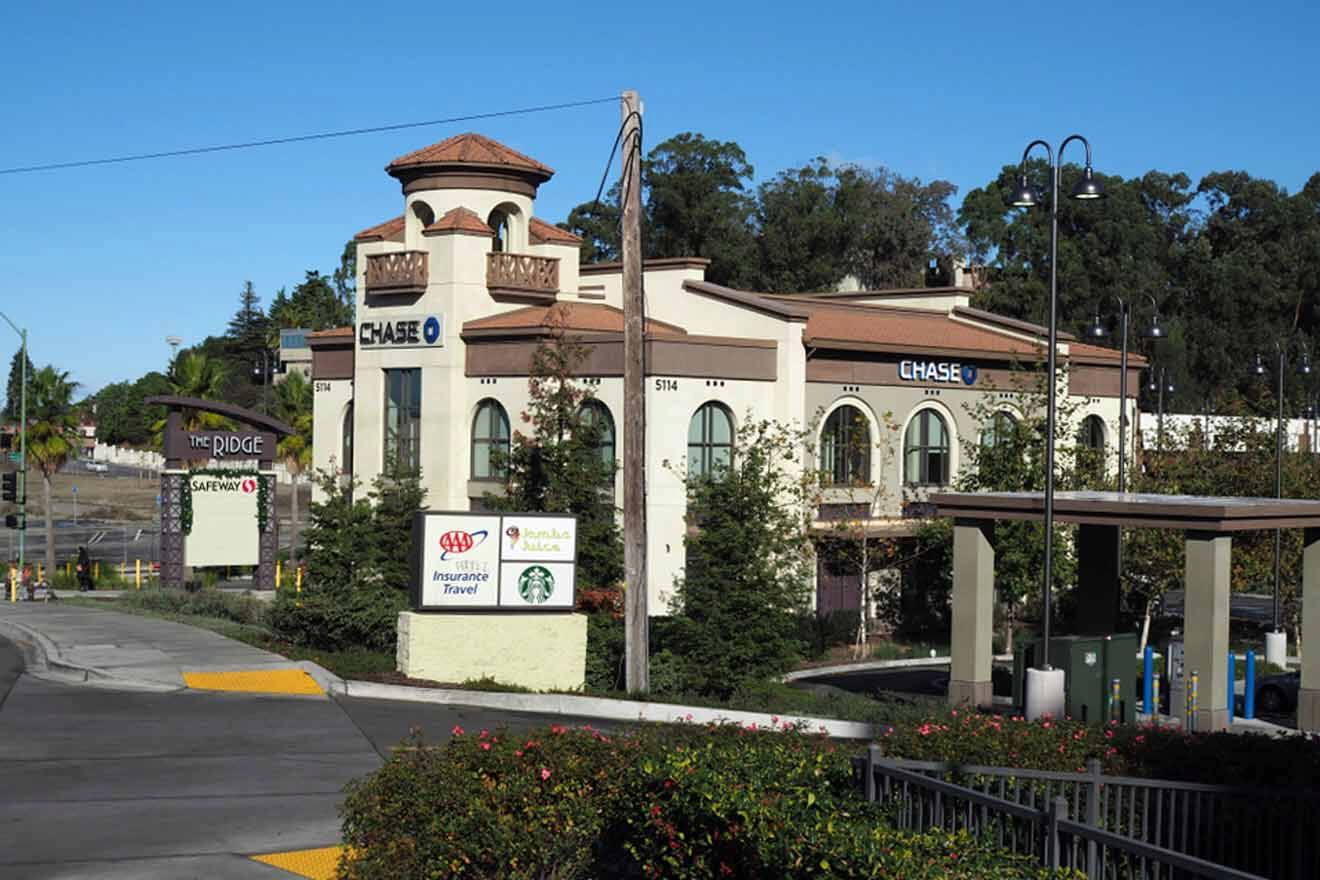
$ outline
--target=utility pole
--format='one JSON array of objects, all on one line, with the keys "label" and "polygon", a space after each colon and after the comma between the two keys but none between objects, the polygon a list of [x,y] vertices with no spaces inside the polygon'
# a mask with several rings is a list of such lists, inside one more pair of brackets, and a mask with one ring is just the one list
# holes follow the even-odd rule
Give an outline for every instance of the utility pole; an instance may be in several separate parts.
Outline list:
[{"label": "utility pole", "polygon": [[[27,440],[27,372],[26,368],[28,360],[27,333],[26,328],[20,328],[6,315],[0,312],[0,316],[19,336],[21,341],[20,354],[20,455],[17,481],[18,499],[18,575],[22,577],[25,561],[26,514]],[[54,541],[53,535],[47,535],[46,541]]]},{"label": "utility pole", "polygon": [[625,660],[626,686],[628,693],[649,693],[649,628],[646,555],[644,380],[644,304],[642,288],[641,215],[641,104],[637,91],[624,91],[621,104],[623,153],[621,169],[622,217],[621,248],[624,325],[624,386],[623,473],[625,594]]}]

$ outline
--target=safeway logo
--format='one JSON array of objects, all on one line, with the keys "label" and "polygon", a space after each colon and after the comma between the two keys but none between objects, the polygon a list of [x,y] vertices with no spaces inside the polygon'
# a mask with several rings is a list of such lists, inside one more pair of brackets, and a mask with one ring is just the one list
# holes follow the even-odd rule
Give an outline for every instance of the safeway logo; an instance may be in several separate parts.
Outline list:
[{"label": "safeway logo", "polygon": [[240,489],[243,494],[253,494],[257,489],[257,480],[254,478],[246,478],[241,481]]},{"label": "safeway logo", "polygon": [[443,562],[451,556],[461,555],[484,543],[488,536],[488,530],[481,530],[470,532],[459,530],[455,530],[444,533],[439,539],[439,544],[443,551],[440,558]]}]

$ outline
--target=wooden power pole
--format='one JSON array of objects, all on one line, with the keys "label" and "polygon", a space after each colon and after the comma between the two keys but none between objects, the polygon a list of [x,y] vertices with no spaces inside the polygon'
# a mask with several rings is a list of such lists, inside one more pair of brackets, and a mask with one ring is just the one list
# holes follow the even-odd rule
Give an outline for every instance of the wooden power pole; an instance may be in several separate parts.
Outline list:
[{"label": "wooden power pole", "polygon": [[625,91],[621,98],[623,159],[621,169],[622,217],[621,249],[624,328],[623,487],[624,505],[625,631],[626,689],[631,693],[649,693],[648,650],[649,632],[646,553],[647,545],[645,480],[644,365],[644,305],[642,284],[641,211],[641,105],[637,91]]}]

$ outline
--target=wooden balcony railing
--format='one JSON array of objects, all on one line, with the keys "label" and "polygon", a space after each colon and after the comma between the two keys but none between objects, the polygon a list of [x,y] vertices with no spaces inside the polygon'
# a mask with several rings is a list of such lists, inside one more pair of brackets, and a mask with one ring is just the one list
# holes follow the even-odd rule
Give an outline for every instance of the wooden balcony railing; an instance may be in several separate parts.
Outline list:
[{"label": "wooden balcony railing", "polygon": [[367,294],[420,294],[425,292],[428,281],[428,253],[421,251],[402,251],[368,255],[365,274],[366,290]]},{"label": "wooden balcony railing", "polygon": [[488,253],[487,268],[487,287],[493,291],[499,290],[553,295],[558,292],[559,285],[558,258],[554,258],[499,252]]}]

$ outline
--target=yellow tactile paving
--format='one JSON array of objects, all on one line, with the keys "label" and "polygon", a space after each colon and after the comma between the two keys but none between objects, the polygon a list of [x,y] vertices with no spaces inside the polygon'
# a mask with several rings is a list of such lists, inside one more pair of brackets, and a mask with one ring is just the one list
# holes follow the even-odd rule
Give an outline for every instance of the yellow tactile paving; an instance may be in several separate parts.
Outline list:
[{"label": "yellow tactile paving", "polygon": [[322,848],[253,855],[251,859],[311,880],[335,880],[338,863],[345,848],[341,846],[331,846]]},{"label": "yellow tactile paving", "polygon": [[186,686],[193,689],[261,693],[315,695],[324,695],[324,691],[313,678],[300,668],[276,668],[271,669],[226,671],[222,672],[184,672],[183,677]]}]

